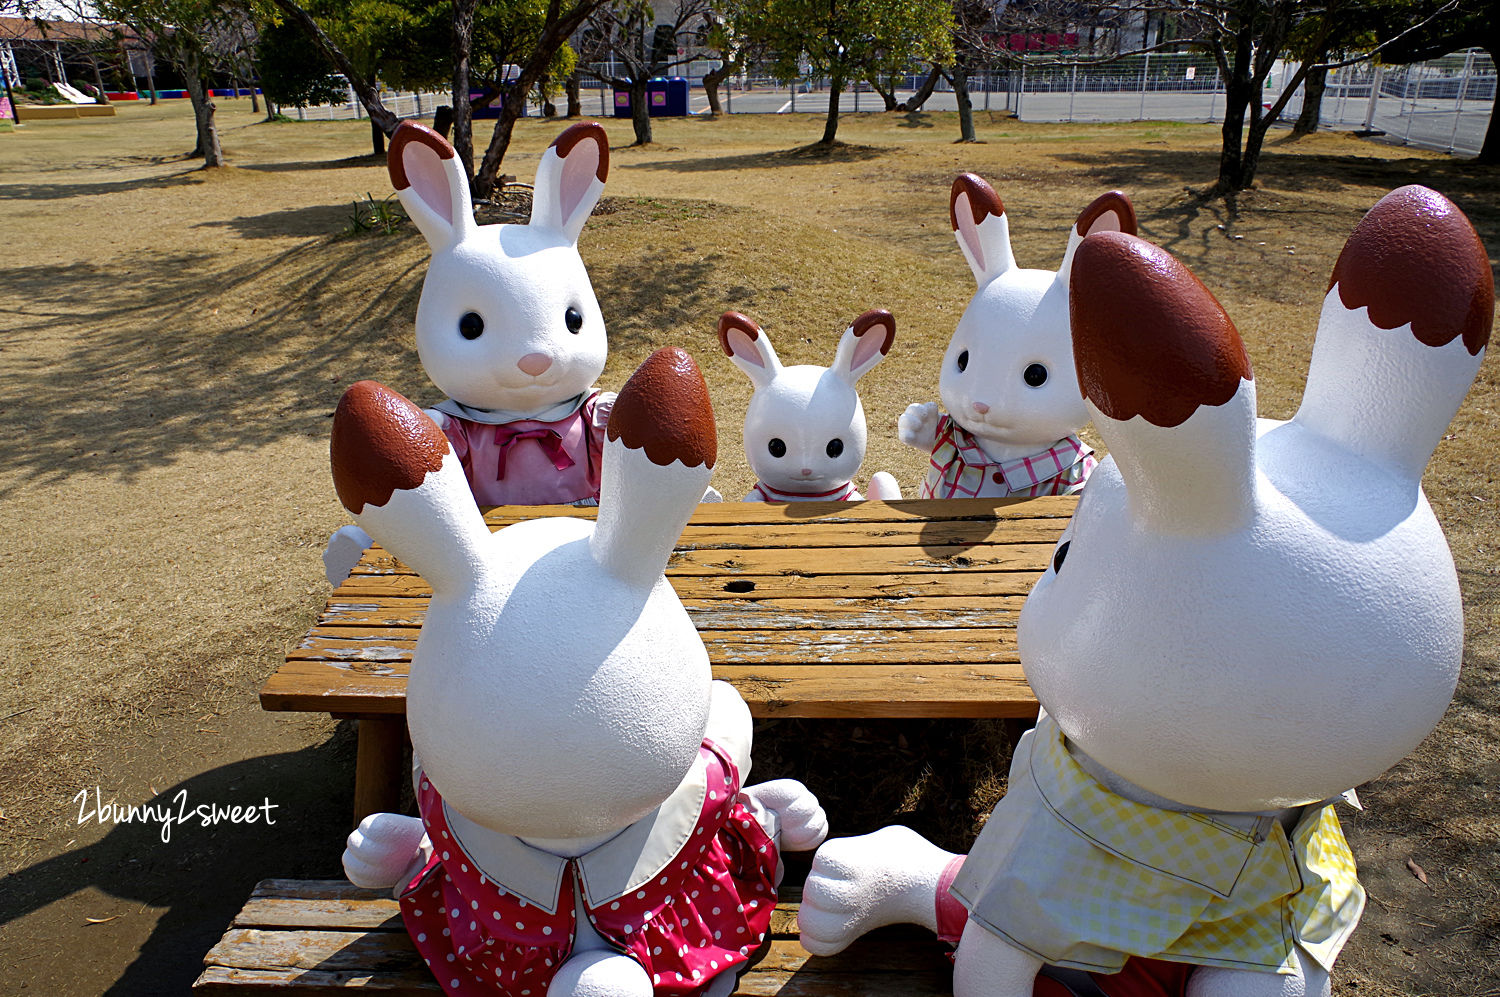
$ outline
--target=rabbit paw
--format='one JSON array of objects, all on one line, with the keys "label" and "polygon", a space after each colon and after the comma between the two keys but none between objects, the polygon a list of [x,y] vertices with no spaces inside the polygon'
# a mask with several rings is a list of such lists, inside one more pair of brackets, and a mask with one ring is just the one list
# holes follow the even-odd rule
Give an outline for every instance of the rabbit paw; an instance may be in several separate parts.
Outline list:
[{"label": "rabbit paw", "polygon": [[943,872],[955,856],[929,843],[910,828],[895,824],[866,835],[829,841],[816,854],[804,888],[799,918],[802,945],[811,953],[825,956],[837,953],[866,932],[891,923],[917,923],[936,930],[936,889]]},{"label": "rabbit paw", "polygon": [[372,545],[373,541],[369,534],[356,525],[347,525],[337,530],[331,535],[322,557],[328,582],[336,588],[344,582],[365,551]]},{"label": "rabbit paw", "polygon": [[880,471],[872,475],[867,490],[867,497],[872,500],[891,501],[903,499],[901,489],[894,476],[888,472]]},{"label": "rabbit paw", "polygon": [[903,443],[929,453],[936,442],[937,426],[940,416],[938,403],[934,402],[910,404],[898,419],[898,436]]},{"label": "rabbit paw", "polygon": [[391,813],[377,813],[366,817],[348,837],[342,861],[347,878],[358,887],[378,889],[387,889],[402,883],[419,860],[424,864],[430,846],[420,819]]},{"label": "rabbit paw", "polygon": [[827,817],[816,796],[799,781],[788,779],[781,779],[746,787],[743,791],[766,831],[776,841],[779,850],[801,851],[813,849],[826,838],[828,827]]}]

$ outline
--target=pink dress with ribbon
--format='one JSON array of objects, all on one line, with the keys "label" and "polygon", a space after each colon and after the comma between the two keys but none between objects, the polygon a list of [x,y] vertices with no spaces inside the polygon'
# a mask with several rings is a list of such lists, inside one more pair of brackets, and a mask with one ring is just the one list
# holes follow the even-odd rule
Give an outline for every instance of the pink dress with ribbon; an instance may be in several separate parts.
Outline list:
[{"label": "pink dress with ribbon", "polygon": [[523,420],[499,424],[485,424],[445,413],[444,430],[460,460],[478,506],[566,504],[598,499],[605,428],[611,406],[596,390],[574,413],[558,421]]}]

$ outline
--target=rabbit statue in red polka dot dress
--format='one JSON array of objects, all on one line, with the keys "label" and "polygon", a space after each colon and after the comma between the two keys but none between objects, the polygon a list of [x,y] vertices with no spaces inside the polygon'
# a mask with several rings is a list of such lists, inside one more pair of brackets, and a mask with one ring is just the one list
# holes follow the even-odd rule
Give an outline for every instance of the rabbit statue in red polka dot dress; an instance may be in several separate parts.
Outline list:
[{"label": "rabbit statue in red polka dot dress", "polygon": [[434,592],[413,659],[406,700],[420,818],[373,814],[349,838],[343,866],[357,885],[395,889],[413,942],[448,995],[726,995],[766,943],[780,869],[779,848],[812,849],[826,835],[826,819],[814,796],[792,779],[742,787],[750,764],[751,718],[736,690],[711,678],[706,651],[662,569],[710,477],[717,453],[713,415],[702,376],[686,352],[666,348],[653,354],[622,389],[608,423],[598,518],[533,519],[491,534],[471,496],[460,461],[439,427],[403,397],[371,381],[353,385],[339,405],[332,432],[332,462],[339,498],[362,527],[427,580]]}]

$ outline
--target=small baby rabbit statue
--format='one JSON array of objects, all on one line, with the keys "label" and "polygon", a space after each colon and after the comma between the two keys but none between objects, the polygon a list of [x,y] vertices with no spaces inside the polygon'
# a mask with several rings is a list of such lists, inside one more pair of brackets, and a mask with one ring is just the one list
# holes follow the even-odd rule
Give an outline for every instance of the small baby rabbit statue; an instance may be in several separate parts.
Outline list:
[{"label": "small baby rabbit statue", "polygon": [[[437,426],[404,398],[372,381],[350,387],[334,416],[331,453],[337,494],[356,520],[432,585],[432,600],[412,662],[407,702],[420,818],[373,814],[349,838],[343,865],[359,886],[396,889],[413,942],[447,994],[653,995],[726,994],[765,942],[781,869],[778,848],[813,848],[826,834],[826,818],[811,793],[791,779],[741,788],[750,764],[751,714],[732,686],[711,680],[706,650],[662,570],[712,471],[717,449],[713,415],[701,374],[686,352],[667,348],[652,355],[622,388],[608,426],[597,524],[569,517],[527,521],[491,534],[473,500],[458,453]],[[559,626],[559,607],[587,607],[587,621]]]},{"label": "small baby rabbit statue", "polygon": [[[864,459],[867,438],[864,412],[855,383],[884,359],[895,339],[895,322],[889,311],[873,310],[860,315],[842,335],[832,368],[810,365],[782,366],[766,332],[748,317],[736,312],[725,312],[718,325],[719,342],[725,353],[756,386],[746,412],[744,441],[747,459],[759,479],[743,501],[817,501],[862,500],[852,480]],[[902,494],[893,476],[879,471],[870,480],[871,499],[899,499]]]},{"label": "small baby rabbit statue", "polygon": [[[399,199],[433,251],[416,314],[417,352],[430,379],[449,397],[427,412],[450,439],[478,505],[590,503],[598,499],[605,424],[614,396],[593,386],[605,366],[607,347],[604,320],[576,244],[581,230],[603,191],[610,151],[603,127],[589,121],[566,129],[543,154],[537,170],[530,225],[477,225],[473,215],[468,181],[451,145],[433,130],[409,120],[398,127],[389,145],[388,168]],[[330,583],[338,586],[371,541],[355,526],[334,534],[324,558]]]},{"label": "small baby rabbit statue", "polygon": [[1190,997],[1302,997],[1329,994],[1329,971],[1363,911],[1364,895],[1331,801],[1399,761],[1437,724],[1453,694],[1462,657],[1463,605],[1450,551],[1419,483],[1424,467],[1480,367],[1493,323],[1494,289],[1489,256],[1464,214],[1436,191],[1409,185],[1384,196],[1358,224],[1338,258],[1325,296],[1301,407],[1290,421],[1256,420],[1255,384],[1246,351],[1228,315],[1195,276],[1164,250],[1118,231],[1091,235],[1078,247],[1072,273],[1072,334],[1078,374],[1094,424],[1109,448],[1019,618],[1020,659],[1045,713],[1016,747],[1007,790],[966,859],[942,851],[903,827],[826,843],[816,857],[799,916],[805,946],[826,955],[878,924],[914,919],[955,940],[955,997],[1006,997],[1059,992],[1043,975],[1091,973],[1074,992],[1184,994]]},{"label": "small baby rabbit statue", "polygon": [[1136,232],[1135,214],[1129,200],[1119,191],[1101,195],[1081,213],[1071,229],[1062,263],[1057,272],[1017,268],[1011,248],[1004,204],[986,182],[970,173],[955,178],[950,195],[950,219],[958,242],[979,286],[965,311],[944,356],[939,385],[945,416],[934,402],[910,404],[897,423],[901,441],[933,455],[920,490],[920,498],[1016,497],[1073,493],[1081,489],[1097,461],[1076,434],[1088,419],[1075,374],[1069,330],[1069,274],[1075,249],[1088,233],[1103,231]]}]

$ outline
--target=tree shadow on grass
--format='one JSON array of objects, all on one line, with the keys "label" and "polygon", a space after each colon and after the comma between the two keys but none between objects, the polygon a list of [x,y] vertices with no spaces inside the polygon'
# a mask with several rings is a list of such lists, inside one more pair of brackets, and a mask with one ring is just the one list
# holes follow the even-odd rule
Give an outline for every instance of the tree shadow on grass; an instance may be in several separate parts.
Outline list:
[{"label": "tree shadow on grass", "polygon": [[[231,452],[297,435],[321,436],[343,387],[361,377],[378,376],[409,392],[426,387],[410,330],[427,253],[419,238],[401,237],[374,239],[316,238],[271,256],[226,258],[182,249],[140,253],[101,268],[88,265],[0,267],[0,286],[12,292],[0,298],[0,355],[9,403],[0,408],[0,455],[15,482],[55,483],[81,471],[129,476],[194,452]],[[281,234],[286,212],[229,222],[250,235]]]},{"label": "tree shadow on grass", "polygon": [[690,173],[768,169],[781,167],[863,162],[880,158],[892,151],[884,148],[835,142],[831,147],[815,143],[789,149],[758,153],[639,163],[634,166],[638,169]]},{"label": "tree shadow on grass", "polygon": [[121,180],[89,182],[72,181],[52,183],[22,183],[0,184],[0,201],[9,199],[30,200],[63,200],[79,196],[104,195],[129,191],[162,189],[202,182],[201,167],[174,174]]}]

